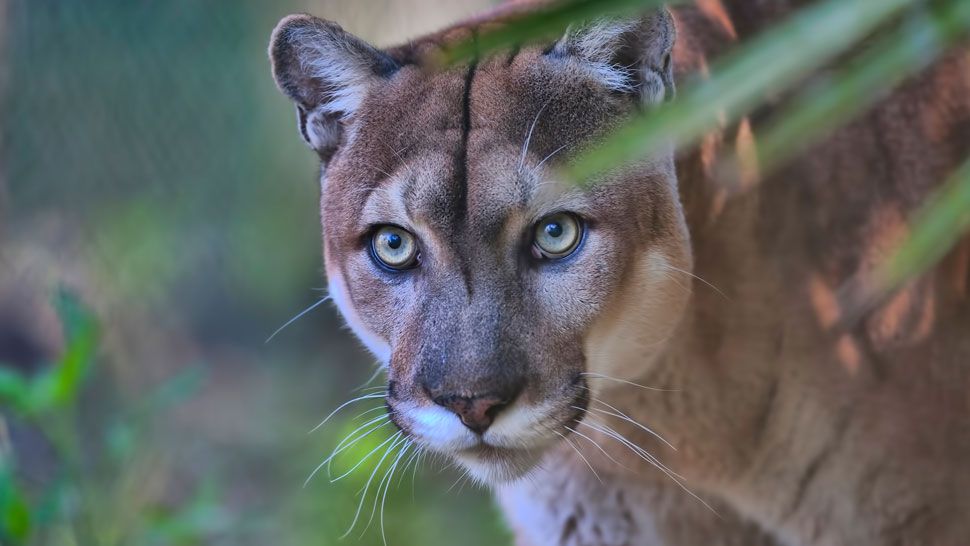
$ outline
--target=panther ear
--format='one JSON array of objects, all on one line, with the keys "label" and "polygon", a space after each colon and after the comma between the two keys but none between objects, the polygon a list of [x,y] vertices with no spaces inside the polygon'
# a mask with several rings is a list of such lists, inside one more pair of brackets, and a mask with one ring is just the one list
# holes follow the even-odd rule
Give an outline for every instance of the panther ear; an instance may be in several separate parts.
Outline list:
[{"label": "panther ear", "polygon": [[645,104],[656,104],[672,98],[675,90],[673,76],[671,57],[676,35],[676,29],[672,15],[665,7],[635,18],[629,19],[601,18],[581,26],[570,27],[564,36],[551,47],[548,54],[575,60],[610,88],[625,92],[638,94]]},{"label": "panther ear", "polygon": [[345,31],[338,24],[308,15],[292,15],[281,20],[272,34],[269,50],[274,78],[280,89],[296,103],[300,133],[325,162],[331,157],[340,141],[344,121],[353,116],[371,87],[379,83],[399,67],[388,55]]}]

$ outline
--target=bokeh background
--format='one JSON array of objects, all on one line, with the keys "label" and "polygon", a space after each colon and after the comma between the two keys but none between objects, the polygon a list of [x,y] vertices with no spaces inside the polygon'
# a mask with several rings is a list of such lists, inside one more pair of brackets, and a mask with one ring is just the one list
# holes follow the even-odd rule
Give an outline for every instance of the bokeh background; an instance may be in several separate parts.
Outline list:
[{"label": "bokeh background", "polygon": [[[0,543],[89,546],[175,544],[290,545],[333,544],[352,522],[371,463],[333,484],[323,471],[304,487],[304,480],[356,423],[351,417],[380,404],[372,400],[353,405],[315,433],[307,432],[372,376],[375,364],[345,330],[331,305],[321,305],[265,343],[272,331],[323,296],[316,159],[298,136],[291,104],[274,88],[265,51],[271,29],[283,15],[304,10],[334,20],[380,46],[430,31],[488,7],[490,0],[150,1],[112,0],[0,0],[2,119],[0,172],[0,398],[4,408],[0,430]],[[457,537],[467,546],[510,543],[487,494],[463,483],[448,491],[458,475],[426,461],[416,475],[396,477],[386,500],[384,520],[388,543],[396,546],[442,544]],[[379,517],[361,534],[371,510],[373,486],[356,529],[343,543],[382,544]],[[346,469],[380,442],[383,430],[345,452],[334,468]]]},{"label": "bokeh background", "polygon": [[[280,0],[275,2],[192,0],[0,0],[0,546],[305,545],[334,544],[356,518],[357,527],[341,544],[436,545],[460,541],[465,546],[510,544],[492,501],[442,464],[424,460],[413,475],[406,458],[384,495],[377,496],[387,464],[372,472],[390,429],[378,428],[334,459],[334,477],[356,469],[333,483],[325,470],[303,483],[341,440],[381,410],[378,396],[354,403],[315,432],[307,433],[336,406],[381,384],[380,374],[328,304],[315,307],[268,342],[269,335],[324,297],[319,235],[317,162],[297,134],[292,107],[272,84],[265,48],[272,26],[287,13],[307,11],[342,22],[349,30],[381,46],[434,30],[486,8],[496,0]],[[970,31],[968,0],[725,0],[724,4],[747,19],[740,45],[716,59],[709,77],[684,82],[677,101],[644,115],[572,164],[577,180],[636,157],[670,138],[684,149],[721,125],[752,114],[760,143],[753,158],[764,177],[936,61],[947,58],[962,68]],[[970,228],[970,161],[965,162],[913,213],[911,234],[858,286],[847,286],[845,308],[865,310],[937,263]],[[464,55],[531,37],[561,35],[564,23],[614,9],[653,5],[660,0],[576,0],[521,20],[464,46]],[[728,185],[745,164],[717,166]]]}]

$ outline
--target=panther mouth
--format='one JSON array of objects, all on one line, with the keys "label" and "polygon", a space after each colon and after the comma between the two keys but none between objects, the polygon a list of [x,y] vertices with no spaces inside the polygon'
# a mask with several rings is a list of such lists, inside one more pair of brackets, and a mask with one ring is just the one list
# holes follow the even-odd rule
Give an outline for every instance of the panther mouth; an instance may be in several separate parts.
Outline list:
[{"label": "panther mouth", "polygon": [[459,416],[445,408],[435,405],[387,401],[388,413],[391,421],[404,433],[426,449],[455,459],[480,481],[490,483],[514,481],[538,466],[549,450],[569,436],[585,417],[590,395],[581,373],[566,388],[566,396],[554,401],[539,403],[515,403],[505,410],[484,430],[478,430],[463,423]]},{"label": "panther mouth", "polygon": [[578,426],[585,415],[589,400],[588,389],[581,389],[579,394],[566,406],[568,410],[557,422],[554,426],[534,422],[533,427],[547,433],[540,440],[524,441],[515,444],[509,441],[490,442],[487,434],[479,437],[474,445],[456,451],[452,454],[475,476],[485,482],[493,483],[510,482],[522,478],[537,467],[548,450],[560,441],[564,441]]}]

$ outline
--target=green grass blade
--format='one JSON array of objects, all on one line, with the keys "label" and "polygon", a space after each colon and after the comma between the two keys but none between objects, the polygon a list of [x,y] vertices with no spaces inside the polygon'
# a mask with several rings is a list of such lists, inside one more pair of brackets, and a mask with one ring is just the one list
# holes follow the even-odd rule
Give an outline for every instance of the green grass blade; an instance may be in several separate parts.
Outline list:
[{"label": "green grass blade", "polygon": [[827,0],[802,11],[743,45],[722,62],[718,62],[710,80],[693,85],[681,98],[634,120],[572,162],[564,174],[577,182],[584,182],[599,174],[662,149],[668,145],[683,146],[693,143],[707,131],[725,121],[735,121],[763,102],[766,97],[786,90],[813,69],[847,49],[909,5],[916,4],[919,0]]},{"label": "green grass blade", "polygon": [[475,58],[481,58],[493,52],[544,39],[555,39],[564,32],[570,24],[589,20],[596,17],[623,15],[676,2],[660,0],[564,0],[542,8],[513,17],[505,24],[492,30],[481,33],[473,39],[460,42],[445,50],[444,57],[445,64],[451,64]]},{"label": "green grass blade", "polygon": [[[937,11],[906,19],[901,27],[883,36],[852,62],[840,69],[837,73],[800,93],[791,107],[778,115],[772,123],[758,134],[758,166],[762,174],[772,171],[798,153],[827,135],[833,129],[855,116],[884,96],[907,77],[927,67],[947,48],[970,31],[970,3],[963,0],[953,0]],[[736,176],[736,165],[726,171]]]},{"label": "green grass blade", "polygon": [[914,216],[912,230],[907,238],[881,267],[876,270],[876,284],[883,293],[891,291],[937,264],[970,229],[970,159],[923,205]]}]

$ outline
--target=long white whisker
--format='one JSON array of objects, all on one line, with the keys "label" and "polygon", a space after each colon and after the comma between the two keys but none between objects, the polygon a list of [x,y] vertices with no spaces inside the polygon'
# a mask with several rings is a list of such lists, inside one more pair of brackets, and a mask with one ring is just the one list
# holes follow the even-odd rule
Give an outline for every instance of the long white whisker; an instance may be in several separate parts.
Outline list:
[{"label": "long white whisker", "polygon": [[662,266],[666,269],[681,273],[689,276],[703,283],[729,301],[731,300],[725,293],[712,283],[689,271],[684,270],[668,264]]},{"label": "long white whisker", "polygon": [[264,343],[264,344],[268,344],[274,337],[291,324],[311,311],[331,299],[331,296],[326,296],[302,311],[281,326],[268,337]]},{"label": "long white whisker", "polygon": [[414,501],[415,492],[416,476],[419,467],[423,461],[427,452],[423,450],[419,450],[419,454],[412,471],[411,482],[411,494],[412,504]]},{"label": "long white whisker", "polygon": [[658,392],[680,392],[680,389],[669,389],[645,386],[640,384],[602,374],[593,372],[581,372],[580,375],[593,377],[625,384],[647,390]]},{"label": "long white whisker", "polygon": [[538,172],[542,165],[558,153],[569,146],[568,144],[564,144],[553,151],[544,158],[534,167],[533,172]]},{"label": "long white whisker", "polygon": [[[376,452],[389,442],[393,438],[398,435],[395,434],[386,439],[370,451],[348,470],[335,478],[331,478],[329,482],[334,483],[351,474],[372,456]],[[382,423],[367,433],[368,435],[373,432],[389,423]],[[337,453],[335,453],[323,464],[328,464]],[[357,440],[363,439],[363,435],[362,437]],[[344,448],[345,450],[349,445]]]},{"label": "long white whisker", "polygon": [[373,427],[352,439],[350,434],[342,440],[335,448],[333,452],[320,464],[326,465],[328,478],[332,483],[347,475],[357,468],[363,460],[348,471],[337,478],[333,478],[332,463],[339,454],[349,449],[376,431],[390,424],[390,420],[379,422],[387,417],[383,415],[359,427],[351,434],[354,434],[366,426],[376,423]]},{"label": "long white whisker", "polygon": [[656,457],[631,441],[621,434],[604,423],[594,422],[589,423],[589,419],[579,422],[596,431],[603,433],[617,441],[626,447],[632,452],[648,463],[667,473],[680,479],[684,479],[682,476],[674,472]]},{"label": "long white whisker", "polygon": [[588,441],[601,452],[611,461],[621,467],[631,472],[635,472],[631,469],[630,469],[618,461],[611,455],[597,442],[588,436],[568,426],[564,427],[572,433],[585,439]]},{"label": "long white whisker", "polygon": [[386,409],[386,406],[380,405],[381,406],[376,406],[362,412],[353,417],[352,420],[357,419],[373,412]]},{"label": "long white whisker", "polygon": [[334,449],[334,454],[339,453],[344,445],[352,439],[355,442],[363,437],[354,438],[355,435],[363,429],[388,417],[385,413],[369,420],[358,426],[341,440]]},{"label": "long white whisker", "polygon": [[543,104],[543,105],[539,110],[532,123],[531,124],[524,143],[519,165],[519,169],[523,169],[533,133],[535,128],[544,110],[551,103],[552,97]]},{"label": "long white whisker", "polygon": [[468,476],[470,470],[464,469],[459,476],[455,481],[448,489],[445,494],[450,493],[462,480]]},{"label": "long white whisker", "polygon": [[386,386],[382,385],[371,387],[366,387],[371,383],[383,372],[385,371],[382,366],[378,366],[369,378],[354,390],[357,391],[364,392],[368,390],[382,389],[380,390],[386,389]]},{"label": "long white whisker", "polygon": [[386,395],[382,392],[379,393],[367,394],[352,399],[342,404],[335,409],[318,424],[307,433],[310,434],[316,431],[324,425],[337,413],[342,409],[347,406],[357,402],[372,399],[382,398]]},{"label": "long white whisker", "polygon": [[391,436],[389,440],[394,439],[394,442],[387,448],[375,467],[365,484],[354,518],[349,528],[339,539],[346,538],[353,530],[359,518],[366,495],[370,485],[384,461],[400,441],[406,441],[406,437],[402,437],[403,432],[399,431],[395,435]]},{"label": "long white whisker", "polygon": [[[387,542],[385,532],[384,518],[386,497],[391,484],[391,480],[393,479],[393,473],[396,468],[401,457],[405,452],[413,446],[413,443],[409,443],[398,456],[391,470],[391,479],[389,479],[384,491],[381,501],[380,514],[380,520],[381,534],[384,546],[387,546]],[[414,451],[418,453],[418,450]]]},{"label": "long white whisker", "polygon": [[[705,501],[688,488],[682,481],[687,481],[684,477],[674,472],[664,465],[656,458],[656,457],[650,456],[650,460],[644,458],[674,482],[680,488],[699,502],[716,515],[721,516],[718,512]],[[613,437],[622,442],[630,442],[617,433],[617,437]],[[598,429],[584,421],[579,423],[585,425],[597,431]],[[609,431],[599,429],[599,431],[609,435]],[[648,455],[650,453],[643,452],[643,454]],[[631,447],[639,447],[634,445]],[[642,452],[642,448],[639,448]]]},{"label": "long white whisker", "polygon": [[[377,509],[379,501],[381,505],[381,516],[380,520],[381,524],[382,537],[383,539],[383,501],[393,479],[393,474],[401,458],[410,448],[411,444],[410,440],[406,440],[401,446],[392,462],[379,483],[376,490],[372,510],[367,523],[361,533],[361,538],[366,533],[374,519]],[[381,492],[383,487],[383,495]],[[386,538],[384,542],[386,546]]]},{"label": "long white whisker", "polygon": [[557,431],[553,430],[553,432],[562,438],[579,456],[589,468],[596,479],[602,484],[603,482],[599,475],[588,460],[580,451],[576,445],[571,441],[563,434]]},{"label": "long white whisker", "polygon": [[414,444],[411,445],[415,445],[415,448],[411,455],[405,462],[404,466],[402,467],[401,474],[397,486],[398,488],[402,484],[407,474],[409,466],[415,461],[422,452],[422,449]]},{"label": "long white whisker", "polygon": [[[589,410],[619,418],[634,425],[655,437],[675,451],[678,449],[675,446],[665,439],[659,434],[648,427],[634,420],[625,414],[616,409],[616,413],[596,408],[589,408]],[[595,402],[605,405],[615,410],[616,408],[600,400],[595,400]]]}]

